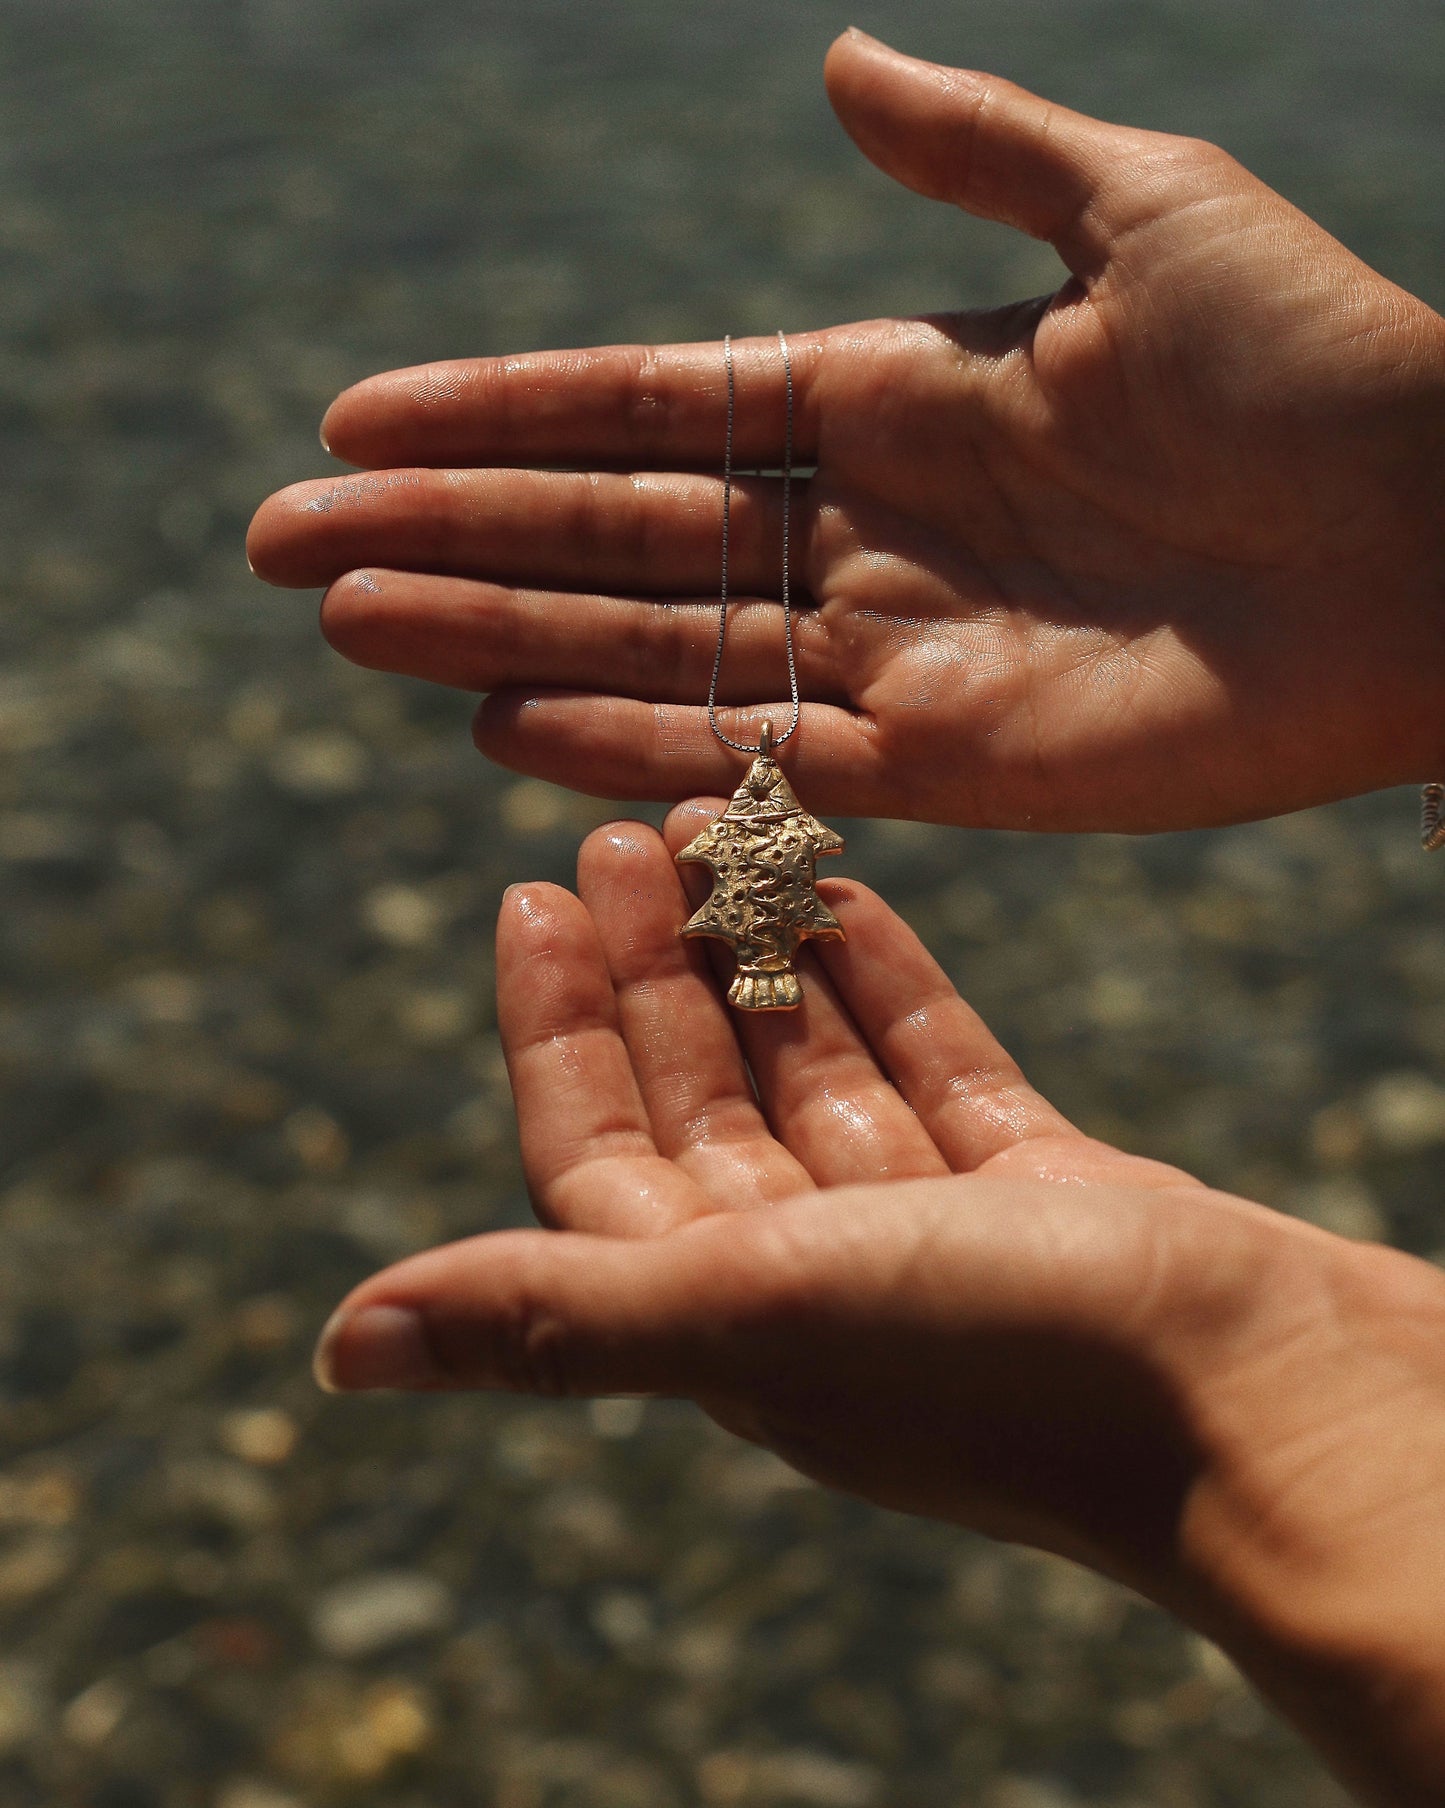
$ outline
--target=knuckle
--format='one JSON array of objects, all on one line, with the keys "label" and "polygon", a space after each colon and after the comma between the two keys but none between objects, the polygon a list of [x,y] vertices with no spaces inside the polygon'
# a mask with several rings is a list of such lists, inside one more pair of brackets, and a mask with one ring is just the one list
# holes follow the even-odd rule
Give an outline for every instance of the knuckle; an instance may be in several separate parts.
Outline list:
[{"label": "knuckle", "polygon": [[1240,167],[1234,157],[1217,144],[1199,137],[1158,135],[1149,134],[1141,147],[1140,160],[1144,168],[1169,176],[1193,188],[1214,188],[1227,184],[1240,173]]},{"label": "knuckle", "polygon": [[625,370],[625,411],[633,441],[637,446],[647,447],[656,443],[660,435],[665,436],[671,423],[672,405],[663,376],[663,360],[656,345],[646,344],[631,348]]},{"label": "knuckle", "polygon": [[320,626],[323,637],[335,650],[353,658],[364,651],[372,640],[383,617],[380,584],[370,572],[358,570],[346,573],[329,586],[323,598],[320,611]]},{"label": "knuckle", "polygon": [[620,511],[621,539],[627,558],[636,572],[647,572],[658,568],[657,554],[663,549],[658,544],[660,535],[659,487],[639,474],[630,474],[620,480],[625,487],[625,503]]},{"label": "knuckle", "polygon": [[665,682],[670,675],[667,669],[670,662],[663,645],[665,635],[657,631],[662,625],[652,623],[632,609],[625,607],[618,611],[619,619],[616,631],[617,648],[635,682],[653,685]]},{"label": "knuckle", "polygon": [[816,1315],[831,1293],[832,1269],[827,1250],[819,1248],[819,1234],[810,1216],[782,1213],[753,1228],[758,1245],[752,1253],[756,1285],[753,1314],[754,1327],[760,1334],[771,1330],[786,1336]]},{"label": "knuckle", "polygon": [[690,697],[697,688],[691,656],[696,624],[694,612],[682,604],[659,605],[660,619],[655,623],[642,619],[635,628],[633,650],[639,671],[668,698]]},{"label": "knuckle", "polygon": [[599,562],[609,568],[613,557],[636,555],[641,530],[638,521],[638,495],[635,479],[605,472],[586,472],[574,479],[573,502],[568,523],[568,537],[589,566]]},{"label": "knuckle", "polygon": [[497,1381],[510,1391],[549,1397],[567,1397],[580,1393],[577,1342],[571,1327],[552,1309],[535,1299],[524,1296],[512,1305],[495,1325],[491,1365]]},{"label": "knuckle", "polygon": [[1222,169],[1235,167],[1235,159],[1219,145],[1201,137],[1184,137],[1179,142],[1181,159],[1201,168],[1212,169]]},{"label": "knuckle", "polygon": [[[653,703],[645,728],[639,732],[634,751],[635,763],[651,783],[659,780],[680,761],[696,762],[699,752],[698,734],[707,734],[706,725],[698,728],[698,712],[695,707],[663,702]],[[674,789],[664,795],[677,796],[678,792]]]},{"label": "knuckle", "polygon": [[828,695],[844,695],[848,689],[840,662],[839,648],[830,629],[829,621],[820,612],[799,612],[794,625],[794,631],[800,670],[811,685]]}]

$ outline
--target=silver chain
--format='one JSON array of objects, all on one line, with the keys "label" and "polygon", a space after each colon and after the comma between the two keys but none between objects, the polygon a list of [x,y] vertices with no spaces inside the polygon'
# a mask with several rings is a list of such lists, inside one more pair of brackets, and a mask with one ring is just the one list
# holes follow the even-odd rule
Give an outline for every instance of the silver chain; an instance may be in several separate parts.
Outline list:
[{"label": "silver chain", "polygon": [[736,381],[731,336],[725,336],[723,344],[727,383],[727,406],[722,520],[722,546],[718,635],[708,695],[708,721],[717,739],[736,751],[750,755],[765,752],[787,741],[797,729],[801,717],[790,592],[790,528],[794,419],[794,388],[790,349],[781,330],[777,335],[783,362],[786,391],[786,420],[782,491],[782,604],[784,612],[785,642],[791,701],[791,720],[785,732],[773,739],[769,722],[756,747],[734,740],[721,729],[717,716],[717,692],[724,654],[729,604],[729,557],[736,394]]}]

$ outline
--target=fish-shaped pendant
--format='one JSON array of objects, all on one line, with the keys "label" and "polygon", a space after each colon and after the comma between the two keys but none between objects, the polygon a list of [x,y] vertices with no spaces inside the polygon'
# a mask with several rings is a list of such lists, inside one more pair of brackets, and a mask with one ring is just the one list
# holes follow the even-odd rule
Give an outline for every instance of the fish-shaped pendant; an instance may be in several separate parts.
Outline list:
[{"label": "fish-shaped pendant", "polygon": [[798,1007],[802,994],[793,959],[805,937],[845,938],[842,925],[816,894],[814,866],[817,858],[843,850],[845,839],[803,809],[771,753],[771,725],[764,722],[759,750],[725,811],[676,855],[677,861],[707,864],[715,876],[711,896],[680,930],[683,936],[712,936],[732,944],[737,970],[727,995],[730,1003],[744,1011],[786,1010]]}]

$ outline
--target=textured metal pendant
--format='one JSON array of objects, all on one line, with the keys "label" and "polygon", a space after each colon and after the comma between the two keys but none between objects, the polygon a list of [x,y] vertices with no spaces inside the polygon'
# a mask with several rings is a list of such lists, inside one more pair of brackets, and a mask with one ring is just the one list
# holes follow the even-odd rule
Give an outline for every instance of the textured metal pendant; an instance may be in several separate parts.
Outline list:
[{"label": "textured metal pendant", "polygon": [[844,938],[844,929],[815,892],[815,859],[843,850],[844,839],[803,809],[769,750],[771,734],[766,724],[760,750],[725,811],[676,855],[678,862],[699,862],[711,868],[714,876],[712,895],[681,929],[683,936],[712,936],[732,944],[738,967],[727,997],[737,1008],[756,1011],[794,1009],[802,1000],[793,958],[805,937]]}]

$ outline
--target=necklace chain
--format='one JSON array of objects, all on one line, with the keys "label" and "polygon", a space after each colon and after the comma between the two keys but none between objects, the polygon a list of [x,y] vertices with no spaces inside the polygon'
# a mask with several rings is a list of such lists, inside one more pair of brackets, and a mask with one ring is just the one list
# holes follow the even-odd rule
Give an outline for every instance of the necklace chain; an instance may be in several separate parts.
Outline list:
[{"label": "necklace chain", "polygon": [[782,600],[784,614],[785,642],[792,714],[787,729],[774,739],[762,735],[756,747],[733,739],[718,725],[717,694],[724,655],[729,605],[729,561],[736,393],[736,381],[731,336],[725,336],[723,345],[727,384],[727,404],[722,521],[722,545],[718,634],[708,696],[708,721],[717,739],[736,751],[750,755],[768,751],[768,742],[779,747],[795,733],[801,716],[790,592],[790,541],[794,419],[794,386],[790,349],[781,330],[777,335],[784,368],[786,401],[785,447],[782,480]]}]

